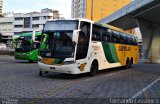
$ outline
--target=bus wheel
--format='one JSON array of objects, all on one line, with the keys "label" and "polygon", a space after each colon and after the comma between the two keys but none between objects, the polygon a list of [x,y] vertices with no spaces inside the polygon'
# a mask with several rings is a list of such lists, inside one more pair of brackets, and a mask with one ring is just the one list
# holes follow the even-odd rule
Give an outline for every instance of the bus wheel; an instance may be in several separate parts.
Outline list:
[{"label": "bus wheel", "polygon": [[46,74],[48,74],[48,71],[43,72]]},{"label": "bus wheel", "polygon": [[98,70],[98,62],[97,61],[93,61],[92,66],[91,64],[90,74],[89,72],[90,76],[95,76]]},{"label": "bus wheel", "polygon": [[43,71],[39,71],[39,76],[42,76],[43,73],[41,72]]},{"label": "bus wheel", "polygon": [[130,67],[132,67],[133,63],[133,58],[131,58],[130,63]]},{"label": "bus wheel", "polygon": [[29,63],[33,63],[33,60],[29,60]]},{"label": "bus wheel", "polygon": [[128,59],[127,59],[125,68],[128,69],[131,67],[131,61]]}]

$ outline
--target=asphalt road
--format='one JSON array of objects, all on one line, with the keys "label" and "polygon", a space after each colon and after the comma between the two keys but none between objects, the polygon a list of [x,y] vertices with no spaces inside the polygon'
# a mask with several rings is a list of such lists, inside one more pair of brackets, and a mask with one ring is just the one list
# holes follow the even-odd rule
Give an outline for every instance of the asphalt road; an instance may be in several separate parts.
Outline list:
[{"label": "asphalt road", "polygon": [[143,98],[147,99],[160,98],[160,64],[146,64],[140,63],[127,70],[122,68],[118,68],[101,71],[95,76],[91,77],[86,74],[78,75],[77,77],[70,75],[55,73],[51,73],[43,75],[42,77],[38,76],[39,70],[37,63],[30,63],[27,61],[16,60],[11,56],[0,56],[0,98],[37,98],[41,99],[46,98],[75,98],[79,99],[93,98],[103,99],[112,98],[128,98],[126,99],[135,98]]}]

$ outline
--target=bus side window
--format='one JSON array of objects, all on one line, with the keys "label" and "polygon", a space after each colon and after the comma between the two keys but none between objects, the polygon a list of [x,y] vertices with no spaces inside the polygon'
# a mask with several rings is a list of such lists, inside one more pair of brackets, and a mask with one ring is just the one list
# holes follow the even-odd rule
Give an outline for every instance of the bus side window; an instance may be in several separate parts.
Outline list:
[{"label": "bus side window", "polygon": [[103,29],[102,36],[102,41],[110,42],[110,33],[108,29]]},{"label": "bus side window", "polygon": [[92,40],[95,41],[101,41],[101,27],[97,26],[98,25],[93,25],[92,36]]},{"label": "bus side window", "polygon": [[133,43],[132,36],[129,36],[129,45],[133,45]]},{"label": "bus side window", "polygon": [[138,43],[135,37],[134,39],[134,45],[138,45]]},{"label": "bus side window", "polygon": [[126,37],[122,34],[124,33],[120,33],[120,36],[119,43],[124,44],[125,38]]},{"label": "bus side window", "polygon": [[131,37],[131,45],[134,45],[134,39],[135,38]]},{"label": "bus side window", "polygon": [[119,43],[119,32],[113,31],[112,30],[111,41],[111,42],[115,43]]},{"label": "bus side window", "polygon": [[129,39],[130,41],[129,36],[126,35],[126,37],[125,44],[129,44]]}]

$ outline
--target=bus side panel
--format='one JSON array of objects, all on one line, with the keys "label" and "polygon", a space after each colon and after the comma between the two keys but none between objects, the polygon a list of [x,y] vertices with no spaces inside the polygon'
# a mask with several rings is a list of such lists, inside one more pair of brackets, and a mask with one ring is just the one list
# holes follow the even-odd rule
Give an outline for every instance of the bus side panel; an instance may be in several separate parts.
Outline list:
[{"label": "bus side panel", "polygon": [[133,59],[133,64],[137,64],[138,62],[138,46],[128,45],[118,44],[114,45],[116,46],[116,51],[118,55],[118,57],[122,66],[125,66],[126,65],[126,61],[128,57],[130,61],[132,57]]},{"label": "bus side panel", "polygon": [[110,68],[117,67],[121,66],[119,62],[119,60],[116,53],[116,49],[114,44],[106,42],[102,43],[104,42],[93,42],[95,43],[91,43],[91,47],[90,52],[92,54],[91,56],[91,60],[92,60],[96,59],[98,62],[99,66],[99,70],[107,69]]}]

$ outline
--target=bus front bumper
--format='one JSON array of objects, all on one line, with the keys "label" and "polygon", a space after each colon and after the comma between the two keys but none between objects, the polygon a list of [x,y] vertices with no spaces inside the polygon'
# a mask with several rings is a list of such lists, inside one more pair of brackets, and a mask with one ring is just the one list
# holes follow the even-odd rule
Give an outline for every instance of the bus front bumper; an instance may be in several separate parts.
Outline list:
[{"label": "bus front bumper", "polygon": [[40,62],[38,62],[38,65],[40,69],[40,71],[54,72],[59,73],[75,74],[78,74],[79,73],[79,69],[75,64],[63,65],[50,65],[44,64]]},{"label": "bus front bumper", "polygon": [[15,59],[24,60],[29,60],[38,61],[38,50],[32,50],[34,51],[24,52],[15,52],[14,57],[15,55]]}]

